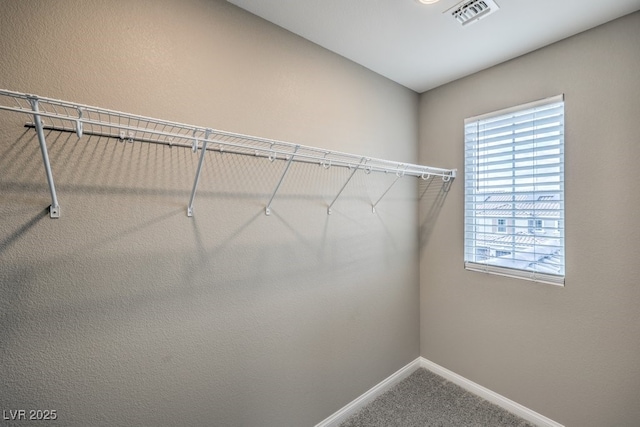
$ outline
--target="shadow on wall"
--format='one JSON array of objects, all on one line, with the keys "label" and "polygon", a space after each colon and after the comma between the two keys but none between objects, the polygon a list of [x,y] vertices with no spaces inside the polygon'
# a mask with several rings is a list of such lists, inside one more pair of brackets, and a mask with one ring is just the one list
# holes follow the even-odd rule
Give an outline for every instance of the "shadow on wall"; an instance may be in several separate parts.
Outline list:
[{"label": "shadow on wall", "polygon": [[419,227],[419,246],[422,250],[428,243],[435,225],[437,219],[454,180],[445,181],[438,177],[432,177],[427,180],[420,180],[419,185],[420,222]]},{"label": "shadow on wall", "polygon": [[27,233],[43,219],[49,217],[49,209],[47,208],[38,213],[25,223],[0,241],[0,256],[15,242],[27,235]]},{"label": "shadow on wall", "polygon": [[[77,138],[71,133],[46,130],[45,134],[56,187],[61,205],[66,204],[67,193],[85,194],[89,196],[122,195],[141,197],[159,196],[178,198],[186,205],[192,188],[199,155],[181,147],[169,147],[159,144],[132,143],[101,136],[87,136]],[[205,159],[201,182],[197,192],[196,205],[199,198],[259,199],[262,207],[266,205],[286,164],[282,159],[271,163],[265,158],[208,152]],[[45,193],[47,186],[35,131],[26,130],[0,153],[0,190],[10,195]],[[332,166],[329,171],[314,164],[295,164],[284,181],[285,185],[278,192],[274,202],[276,206],[281,199],[316,200],[325,211],[349,176],[349,169]],[[356,175],[340,198],[339,207],[343,200],[371,202],[366,193],[380,194],[376,183],[372,186],[365,183],[374,180]]]},{"label": "shadow on wall", "polygon": [[[192,219],[185,214],[199,157],[188,149],[50,132],[46,135],[62,213],[60,219],[49,219],[44,209],[50,201],[37,140],[32,131],[0,126],[0,173],[0,312],[0,364],[10,371],[0,386],[0,407],[52,407],[66,410],[65,425],[91,425],[92,412],[118,419],[117,411],[133,402],[148,402],[169,401],[185,398],[180,408],[217,404],[208,413],[240,415],[244,408],[224,409],[266,394],[256,379],[275,376],[285,392],[298,395],[288,377],[307,375],[310,361],[316,370],[342,359],[346,350],[358,353],[369,344],[358,338],[380,318],[379,348],[395,344],[398,330],[417,316],[417,281],[415,264],[406,261],[415,257],[417,217],[415,180],[401,179],[372,214],[372,207],[393,181],[393,175],[356,173],[328,215],[327,209],[349,177],[349,169],[311,164],[293,164],[274,201],[270,217],[264,211],[286,163],[226,153],[207,153]],[[267,354],[270,369],[265,369],[259,354]],[[257,385],[254,391],[240,387],[244,382]],[[45,379],[29,373],[47,372]],[[333,388],[316,382],[311,387]],[[416,310],[406,315],[408,303]]]},{"label": "shadow on wall", "polygon": [[[186,209],[199,157],[188,149],[150,144],[131,143],[103,137],[89,136],[78,138],[71,134],[49,131],[46,135],[62,212],[61,219],[47,219],[46,209],[24,223],[25,213],[49,204],[48,191],[35,132],[17,129],[5,142],[0,160],[0,211],[6,219],[0,226],[0,266],[6,266],[4,278],[15,287],[49,283],[50,289],[69,287],[86,300],[104,303],[103,310],[110,305],[108,296],[113,298],[115,308],[126,297],[129,306],[180,296],[186,289],[203,295],[229,284],[241,283],[246,290],[284,278],[291,282],[322,283],[336,278],[356,280],[401,260],[407,248],[403,240],[411,221],[404,220],[411,186],[393,188],[395,196],[385,200],[377,214],[371,214],[371,194],[379,196],[389,185],[383,176],[357,174],[340,197],[330,217],[325,209],[336,196],[351,171],[336,167],[327,170],[318,165],[296,164],[290,171],[275,199],[271,216],[264,216],[264,208],[282,173],[285,163],[231,154],[208,153],[196,199],[194,218],[186,219]],[[74,310],[72,300],[60,299],[59,310]],[[13,273],[34,268],[36,272],[28,277]],[[56,248],[52,250],[39,249],[47,246]]]}]

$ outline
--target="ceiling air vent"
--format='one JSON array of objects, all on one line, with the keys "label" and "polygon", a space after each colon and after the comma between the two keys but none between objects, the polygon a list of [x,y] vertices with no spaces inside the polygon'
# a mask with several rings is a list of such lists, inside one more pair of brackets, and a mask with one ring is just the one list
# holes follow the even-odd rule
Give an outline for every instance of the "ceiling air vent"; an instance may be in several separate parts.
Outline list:
[{"label": "ceiling air vent", "polygon": [[473,23],[493,13],[499,9],[499,6],[492,0],[465,0],[444,12],[451,14],[452,17],[463,26]]}]

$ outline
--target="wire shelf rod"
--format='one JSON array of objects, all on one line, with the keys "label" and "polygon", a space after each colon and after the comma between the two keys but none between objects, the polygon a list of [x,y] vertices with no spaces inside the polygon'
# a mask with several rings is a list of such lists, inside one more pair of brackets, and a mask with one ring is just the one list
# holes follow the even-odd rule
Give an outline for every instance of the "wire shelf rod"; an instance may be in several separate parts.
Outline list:
[{"label": "wire shelf rod", "polygon": [[[48,98],[1,90],[0,95],[12,98],[18,103],[18,99],[24,99],[37,98],[41,105],[49,105],[53,108],[64,107],[66,113],[57,112],[52,113],[42,109],[41,116],[87,125],[108,127],[136,133],[146,133],[173,138],[192,140],[194,131],[201,140],[207,128],[136,115]],[[242,143],[237,145],[243,148],[251,149],[273,147],[287,148],[290,150],[280,150],[286,155],[290,155],[298,146],[301,153],[306,151],[315,153],[315,157],[319,162],[326,155],[336,158],[342,158],[343,162],[357,164],[362,156],[333,150],[329,150],[265,138],[219,130],[212,130],[212,135],[216,135],[216,141],[231,146],[228,142],[219,141],[218,137],[238,138]],[[369,157],[368,164],[377,166],[375,171],[395,172],[398,167],[406,168],[405,174],[416,176],[424,174],[455,177],[455,171],[451,169],[439,168],[404,163]],[[0,105],[0,109],[24,113],[31,113],[30,109],[21,104],[19,108]],[[175,130],[169,132],[158,130],[158,126],[169,127]],[[131,121],[148,124],[145,126],[130,126]],[[257,147],[252,144],[258,143],[261,147]],[[92,119],[96,114],[98,119]],[[122,123],[125,119],[127,124]]]},{"label": "wire shelf rod", "polygon": [[[88,119],[79,119],[68,117],[62,117],[49,113],[40,113],[41,116],[68,121],[78,121],[84,125],[106,127],[129,132],[117,134],[110,134],[106,132],[101,132],[102,136],[106,136],[143,142],[152,142],[145,138],[136,137],[136,134],[147,134],[166,137],[168,145],[175,145],[174,138],[193,141],[205,138],[195,138],[191,135],[167,132],[113,123],[109,123]],[[377,172],[391,172],[396,173],[400,171],[412,176],[433,175],[445,177],[455,177],[455,171],[447,169],[401,163],[373,158],[368,158],[368,167]],[[332,151],[318,149],[301,145],[299,148],[308,150],[313,153],[320,153],[324,155],[299,153],[295,156],[298,160],[304,158],[321,162],[328,162],[332,165],[338,163],[347,166],[356,165],[359,158],[354,155]],[[229,142],[221,138],[230,136],[224,131],[211,130],[212,134],[222,136],[208,140],[210,142],[240,149],[255,150],[287,156],[292,155],[296,149],[296,145],[292,146],[294,151],[289,151],[273,148],[275,144],[268,147]],[[50,129],[71,131],[67,128],[57,129],[53,126],[49,126]],[[0,106],[0,109],[6,109],[12,111],[16,110]],[[282,142],[277,145],[289,147]],[[341,155],[349,160],[340,159]],[[188,129],[193,131],[193,127]],[[201,130],[197,129],[196,133]],[[255,141],[266,142],[261,140]]]},{"label": "wire shelf rod", "polygon": [[[272,162],[277,159],[287,161],[287,166],[281,180],[282,181],[292,161],[318,164],[327,169],[333,166],[346,167],[352,170],[350,177],[329,207],[328,212],[357,170],[362,169],[365,173],[380,172],[406,175],[427,179],[433,176],[440,176],[446,182],[456,177],[456,170],[419,165],[369,157],[271,139],[163,120],[65,101],[0,89],[0,110],[28,114],[35,120],[25,126],[35,128],[40,141],[52,198],[52,207],[56,206],[59,212],[52,175],[45,157],[46,147],[43,129],[70,132],[75,132],[79,138],[85,135],[94,135],[117,138],[123,141],[153,143],[190,148],[196,153],[198,148],[202,150],[199,165],[203,160],[206,150],[269,158]],[[187,212],[192,213],[195,194],[201,170],[199,167]],[[267,208],[278,190],[278,185]],[[52,123],[43,123],[43,117]],[[38,108],[36,116],[34,104]]]},{"label": "wire shelf rod", "polygon": [[[83,135],[120,139],[123,141],[150,143],[175,147],[188,148],[193,149],[193,143],[185,143],[141,137],[125,138],[120,138],[119,134],[104,132],[85,130]],[[268,149],[257,149],[253,151],[227,150],[222,150],[218,147],[214,147],[209,145],[207,151],[217,152],[254,157],[270,158],[271,154],[277,154],[271,157],[274,160],[283,160],[288,161],[291,153],[278,150],[270,153]],[[331,167],[352,168],[357,167],[368,172],[371,167],[371,172],[392,173],[397,170],[382,169],[369,164],[365,167],[356,166],[352,163],[344,161],[333,161],[327,168]],[[307,164],[322,165],[325,159],[317,156],[310,156],[301,154],[297,154],[294,161]],[[42,129],[71,133],[76,133],[76,129],[72,127],[50,125],[44,124]],[[35,128],[34,124],[30,122],[24,125],[28,128]],[[416,171],[416,177],[418,172],[422,173],[422,171]],[[430,175],[426,172],[425,175]],[[233,144],[226,144],[230,146]]]}]

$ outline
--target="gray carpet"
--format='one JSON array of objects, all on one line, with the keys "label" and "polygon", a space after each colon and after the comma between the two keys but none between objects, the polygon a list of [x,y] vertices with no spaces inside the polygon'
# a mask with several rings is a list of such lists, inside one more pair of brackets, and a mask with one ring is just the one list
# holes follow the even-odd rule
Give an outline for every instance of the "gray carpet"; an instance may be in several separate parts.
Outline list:
[{"label": "gray carpet", "polygon": [[453,383],[425,369],[421,368],[391,389],[380,396],[342,423],[340,427],[448,427],[452,426],[477,427],[534,427],[530,423],[485,400],[467,391]]}]

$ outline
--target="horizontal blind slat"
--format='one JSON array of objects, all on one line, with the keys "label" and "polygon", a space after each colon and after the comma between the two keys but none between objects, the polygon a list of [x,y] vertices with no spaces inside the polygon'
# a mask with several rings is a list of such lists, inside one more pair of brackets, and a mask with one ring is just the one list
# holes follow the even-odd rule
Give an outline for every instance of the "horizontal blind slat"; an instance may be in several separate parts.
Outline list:
[{"label": "horizontal blind slat", "polygon": [[[501,141],[513,139],[524,140],[533,140],[537,135],[541,136],[552,133],[557,133],[563,128],[563,124],[556,121],[550,123],[546,123],[547,125],[553,123],[554,126],[537,127],[539,126],[535,123],[536,129],[530,129],[533,125],[534,124],[520,124],[502,128],[495,131],[476,131],[470,132],[465,135],[478,144],[490,144]],[[529,129],[529,130],[522,131],[523,129]]]},{"label": "horizontal blind slat", "polygon": [[[522,197],[527,196],[560,196],[562,192],[556,191],[538,191],[540,192],[532,191],[514,191],[509,193],[509,195],[522,196]],[[475,193],[469,192],[464,199],[480,197],[482,196],[486,197],[495,196],[503,196],[506,194],[502,192],[493,192]]]},{"label": "horizontal blind slat", "polygon": [[483,120],[474,126],[479,132],[489,132],[496,133],[505,131],[514,126],[518,126],[522,125],[527,126],[532,126],[536,125],[541,126],[559,121],[563,121],[562,107],[552,108],[552,109],[536,111],[532,110],[523,114],[514,116],[508,116],[502,119],[496,120]]}]

